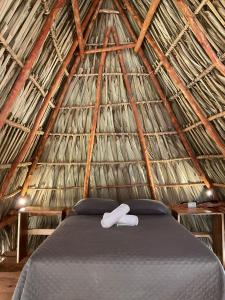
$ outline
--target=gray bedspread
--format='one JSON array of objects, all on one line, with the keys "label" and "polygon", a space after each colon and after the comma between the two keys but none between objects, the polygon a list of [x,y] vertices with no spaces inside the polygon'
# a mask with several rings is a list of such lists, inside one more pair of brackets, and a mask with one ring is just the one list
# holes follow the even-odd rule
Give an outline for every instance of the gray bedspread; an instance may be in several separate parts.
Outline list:
[{"label": "gray bedspread", "polygon": [[199,241],[180,225],[170,216],[140,216],[138,227],[114,227],[110,229],[103,229],[100,225],[101,216],[69,216],[55,231],[33,254],[25,265],[14,293],[13,300],[142,300],[222,300],[224,292],[224,275],[222,267],[218,259]]}]

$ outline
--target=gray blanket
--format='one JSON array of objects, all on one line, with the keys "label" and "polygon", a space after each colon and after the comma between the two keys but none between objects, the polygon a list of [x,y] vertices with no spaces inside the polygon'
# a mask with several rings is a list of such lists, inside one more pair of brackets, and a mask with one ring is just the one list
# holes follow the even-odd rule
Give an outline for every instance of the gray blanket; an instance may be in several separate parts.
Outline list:
[{"label": "gray blanket", "polygon": [[69,216],[56,230],[33,254],[25,266],[22,272],[14,294],[13,300],[138,300],[222,300],[224,292],[224,275],[222,267],[218,259],[199,241],[180,225],[170,216],[140,216],[138,227],[114,227],[110,229],[103,229],[100,225],[101,216]]}]

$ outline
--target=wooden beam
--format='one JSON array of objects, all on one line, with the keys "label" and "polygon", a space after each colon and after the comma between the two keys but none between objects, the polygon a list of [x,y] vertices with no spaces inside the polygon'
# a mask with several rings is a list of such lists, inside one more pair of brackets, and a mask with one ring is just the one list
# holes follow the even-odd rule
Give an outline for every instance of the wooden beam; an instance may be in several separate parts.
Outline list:
[{"label": "wooden beam", "polygon": [[199,43],[205,51],[211,60],[214,66],[220,71],[223,76],[225,76],[225,67],[224,65],[217,56],[215,52],[212,48],[206,36],[206,33],[204,29],[200,23],[197,19],[195,15],[183,0],[175,0],[176,5],[185,17],[192,31],[197,39]]},{"label": "wooden beam", "polygon": [[33,66],[36,60],[40,54],[44,43],[49,33],[51,27],[56,18],[57,14],[64,4],[66,0],[57,0],[54,5],[50,13],[47,17],[38,37],[34,44],[33,48],[27,58],[22,69],[21,70],[17,78],[12,87],[8,97],[2,107],[0,111],[0,131],[3,126],[13,106],[16,101],[16,99],[24,85],[29,76]]},{"label": "wooden beam", "polygon": [[[147,149],[147,145],[145,139],[144,132],[135,101],[133,96],[130,82],[127,74],[124,60],[123,56],[121,52],[118,53],[118,54],[121,70],[123,74],[123,77],[126,88],[127,95],[129,100],[134,117],[136,124],[137,129],[142,152],[146,165],[146,167],[147,177],[151,193],[151,197],[156,200],[156,189],[154,184],[154,180],[153,178],[151,161],[149,157],[149,154]],[[119,45],[119,38],[117,33],[114,29],[113,32],[114,39],[117,45]]]},{"label": "wooden beam", "polygon": [[[87,156],[87,160],[85,170],[84,184],[83,197],[86,198],[88,197],[89,189],[89,182],[91,165],[92,155],[93,151],[95,134],[100,107],[102,88],[102,83],[104,67],[107,53],[106,52],[102,52],[99,64],[98,75],[96,90],[96,100],[92,118],[92,124],[88,145]],[[111,26],[106,32],[104,40],[103,47],[107,47],[108,42],[111,31]]]},{"label": "wooden beam", "polygon": [[82,29],[80,16],[79,9],[78,1],[76,0],[72,0],[72,5],[73,9],[74,19],[75,20],[77,36],[79,45],[80,53],[81,57],[85,56],[84,55],[84,44],[83,31]]},{"label": "wooden beam", "polygon": [[[30,167],[25,180],[23,186],[21,194],[25,195],[28,189],[28,187],[39,160],[44,150],[47,140],[54,125],[59,112],[67,91],[79,64],[80,60],[80,57],[77,57],[69,75],[66,81],[56,106],[50,117],[44,134],[41,139],[39,144],[33,156],[32,163]],[[84,43],[88,42],[87,41],[96,19],[103,0],[99,1],[97,0],[93,6],[92,7],[84,22],[84,27],[88,26],[88,27],[85,33]],[[91,20],[90,22],[90,18],[93,13]]]},{"label": "wooden beam", "polygon": [[106,52],[112,52],[121,50],[126,49],[130,49],[135,47],[135,43],[130,43],[122,45],[121,45],[109,47],[103,48],[90,49],[85,51],[84,53],[87,54],[92,54]]},{"label": "wooden beam", "polygon": [[134,51],[137,53],[139,50],[145,37],[146,33],[155,13],[156,10],[161,0],[152,0],[150,6],[143,24],[137,41],[136,44]]},{"label": "wooden beam", "polygon": [[[21,149],[14,161],[10,169],[6,175],[3,181],[0,191],[0,198],[4,195],[16,171],[18,164],[21,163],[31,146],[35,138],[40,125],[40,123],[45,113],[49,103],[59,86],[64,75],[65,70],[73,57],[75,51],[78,45],[77,39],[75,39],[68,53],[56,75],[53,82],[51,87],[38,112],[32,129],[30,132]],[[83,23],[83,28],[86,28],[95,9],[98,2],[98,0],[96,0],[92,6],[90,10]]]},{"label": "wooden beam", "polygon": [[[141,48],[138,53],[138,54],[140,58],[143,62],[150,76],[151,81],[166,109],[173,125],[176,130],[181,141],[184,147],[191,158],[196,169],[200,177],[200,178],[208,188],[212,188],[212,185],[210,181],[205,174],[204,171],[201,166],[184,133],[183,132],[181,127],[177,119],[170,102],[169,101],[166,97],[161,87],[159,82],[154,73],[153,69],[145,56],[144,52]],[[137,39],[135,34],[118,0],[114,0],[118,10],[120,11],[120,14],[127,29],[134,41]]]},{"label": "wooden beam", "polygon": [[[177,74],[169,62],[167,58],[163,53],[149,33],[147,33],[146,38],[149,43],[152,47],[167,71],[176,87],[181,90],[183,94],[194,111],[201,121],[205,128],[209,136],[224,156],[225,156],[225,145],[222,139],[216,130],[207,118],[207,117],[203,112],[201,108],[181,78]],[[137,24],[141,29],[142,23],[138,15],[133,7],[128,0],[124,0],[127,9]]]}]

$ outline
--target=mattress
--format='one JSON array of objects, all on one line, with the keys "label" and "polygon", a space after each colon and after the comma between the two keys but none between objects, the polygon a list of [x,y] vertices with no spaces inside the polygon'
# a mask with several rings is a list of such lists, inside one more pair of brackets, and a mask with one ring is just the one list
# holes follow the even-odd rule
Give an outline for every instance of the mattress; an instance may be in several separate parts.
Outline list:
[{"label": "mattress", "polygon": [[220,262],[211,251],[169,215],[147,215],[139,216],[139,225],[135,227],[115,227],[108,229],[103,229],[100,225],[101,216],[91,216],[76,215],[66,218],[52,235],[44,241],[40,247],[34,252],[24,267],[14,293],[13,300],[129,300],[224,300],[224,273]]}]

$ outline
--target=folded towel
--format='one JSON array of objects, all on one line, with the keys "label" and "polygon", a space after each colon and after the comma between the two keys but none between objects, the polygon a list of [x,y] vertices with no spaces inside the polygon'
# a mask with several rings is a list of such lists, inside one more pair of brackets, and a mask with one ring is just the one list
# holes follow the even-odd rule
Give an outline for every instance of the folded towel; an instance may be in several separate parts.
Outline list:
[{"label": "folded towel", "polygon": [[130,207],[126,204],[122,204],[119,206],[110,213],[107,215],[107,219],[105,216],[105,218],[103,217],[101,221],[101,224],[103,228],[109,228],[113,226],[114,224],[118,223],[118,221],[130,211]]},{"label": "folded towel", "polygon": [[134,226],[138,225],[139,220],[137,216],[133,215],[126,215],[124,216],[118,221],[117,226]]},{"label": "folded towel", "polygon": [[[121,217],[117,223],[117,226],[134,226],[138,225],[139,220],[137,216],[133,215],[125,215]],[[109,213],[104,213],[103,218],[103,219],[108,217]]]}]

